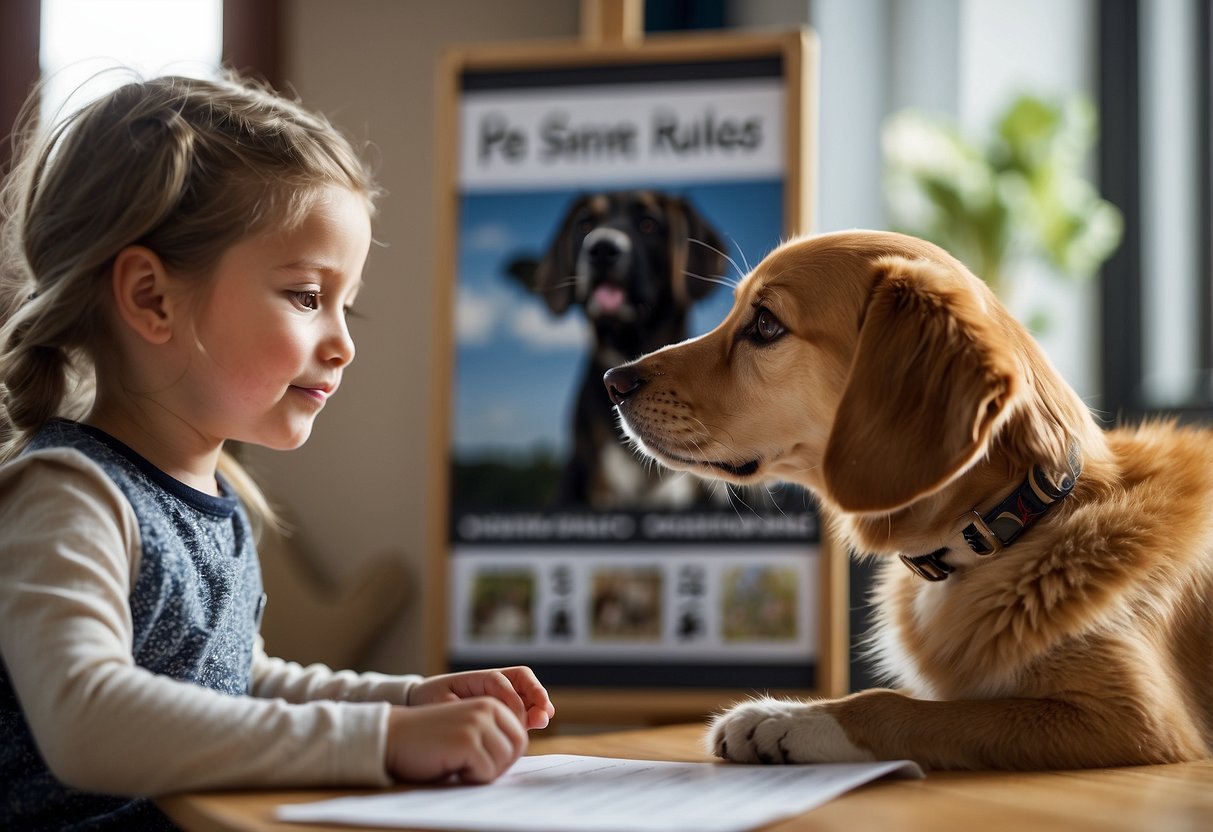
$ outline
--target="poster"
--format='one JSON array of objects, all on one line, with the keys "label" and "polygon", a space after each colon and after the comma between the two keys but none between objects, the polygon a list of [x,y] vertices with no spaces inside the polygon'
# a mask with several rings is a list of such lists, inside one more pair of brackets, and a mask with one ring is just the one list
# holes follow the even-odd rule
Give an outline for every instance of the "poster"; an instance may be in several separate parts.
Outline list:
[{"label": "poster", "polygon": [[800,93],[789,89],[787,41],[743,56],[613,60],[535,60],[532,66],[456,63],[453,145],[453,277],[446,452],[450,504],[442,539],[444,658],[450,670],[524,662],[535,668],[548,686],[786,689],[818,689],[826,604],[819,522],[811,498],[792,485],[740,490],[660,468],[638,456],[623,439],[601,377],[611,367],[716,327],[732,306],[732,286],[802,218],[787,215],[805,185],[800,164],[802,113],[788,114]]}]

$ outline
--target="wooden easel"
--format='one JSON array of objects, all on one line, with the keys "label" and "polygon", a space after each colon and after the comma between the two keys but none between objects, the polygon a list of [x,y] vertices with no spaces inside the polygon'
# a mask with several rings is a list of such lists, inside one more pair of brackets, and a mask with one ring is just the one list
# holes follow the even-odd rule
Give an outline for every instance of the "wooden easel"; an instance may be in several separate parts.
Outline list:
[{"label": "wooden easel", "polygon": [[581,0],[581,23],[582,37],[588,44],[601,45],[638,45],[643,39],[644,0]]}]

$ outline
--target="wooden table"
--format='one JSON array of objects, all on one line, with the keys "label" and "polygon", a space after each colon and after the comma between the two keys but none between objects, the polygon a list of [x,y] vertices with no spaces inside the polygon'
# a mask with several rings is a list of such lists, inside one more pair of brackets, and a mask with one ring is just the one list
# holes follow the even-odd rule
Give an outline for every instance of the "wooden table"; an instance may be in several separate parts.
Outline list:
[{"label": "wooden table", "polygon": [[[889,780],[869,784],[798,817],[766,827],[764,832],[917,832],[1118,832],[1208,832],[1213,829],[1213,760],[1195,763],[1115,769],[1030,773],[930,773],[924,781]],[[162,809],[189,832],[298,832],[354,829],[350,827],[287,824],[272,820],[274,809],[282,804],[377,792],[350,790],[298,790],[201,793],[174,796],[158,801]],[[677,725],[592,735],[564,736],[533,735],[530,754],[561,753],[685,761],[707,761],[699,745],[701,725]]]}]

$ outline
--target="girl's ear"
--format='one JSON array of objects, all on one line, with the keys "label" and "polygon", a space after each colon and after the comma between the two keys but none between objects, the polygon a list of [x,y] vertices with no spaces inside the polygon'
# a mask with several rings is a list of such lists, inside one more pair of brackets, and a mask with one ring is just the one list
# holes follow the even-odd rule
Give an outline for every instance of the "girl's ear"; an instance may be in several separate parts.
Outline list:
[{"label": "girl's ear", "polygon": [[170,340],[173,333],[173,306],[169,291],[169,277],[160,258],[148,247],[134,245],[122,249],[115,258],[112,270],[112,291],[120,319],[134,332],[149,343],[162,344]]}]

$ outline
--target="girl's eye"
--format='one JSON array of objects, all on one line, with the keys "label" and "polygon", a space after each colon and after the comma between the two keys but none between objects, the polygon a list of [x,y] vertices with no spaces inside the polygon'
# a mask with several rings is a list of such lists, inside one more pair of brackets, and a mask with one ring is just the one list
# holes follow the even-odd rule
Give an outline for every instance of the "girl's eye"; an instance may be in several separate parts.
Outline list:
[{"label": "girl's eye", "polygon": [[319,307],[319,293],[314,291],[296,291],[292,292],[293,298],[297,304],[303,308],[310,310],[317,310]]},{"label": "girl's eye", "polygon": [[759,309],[753,325],[753,332],[756,339],[762,343],[770,343],[785,333],[785,328],[776,316],[764,307]]}]

